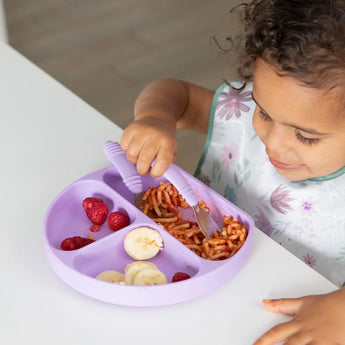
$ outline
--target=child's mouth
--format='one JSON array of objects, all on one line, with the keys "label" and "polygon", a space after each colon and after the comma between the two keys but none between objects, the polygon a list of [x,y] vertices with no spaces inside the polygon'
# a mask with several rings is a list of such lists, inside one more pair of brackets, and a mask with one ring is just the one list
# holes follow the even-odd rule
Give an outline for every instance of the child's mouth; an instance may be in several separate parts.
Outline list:
[{"label": "child's mouth", "polygon": [[301,167],[301,165],[288,164],[280,162],[270,157],[269,158],[269,159],[273,166],[277,167],[276,168],[284,170],[297,169]]}]

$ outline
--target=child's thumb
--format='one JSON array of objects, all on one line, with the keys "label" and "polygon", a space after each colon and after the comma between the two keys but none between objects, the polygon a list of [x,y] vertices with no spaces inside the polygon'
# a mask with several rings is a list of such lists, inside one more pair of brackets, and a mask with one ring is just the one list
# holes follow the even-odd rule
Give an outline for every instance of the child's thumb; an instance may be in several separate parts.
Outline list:
[{"label": "child's thumb", "polygon": [[295,315],[302,304],[303,302],[303,297],[301,298],[292,298],[274,299],[272,300],[268,299],[264,299],[263,302],[265,308],[269,311],[279,313],[283,313],[291,316]]}]

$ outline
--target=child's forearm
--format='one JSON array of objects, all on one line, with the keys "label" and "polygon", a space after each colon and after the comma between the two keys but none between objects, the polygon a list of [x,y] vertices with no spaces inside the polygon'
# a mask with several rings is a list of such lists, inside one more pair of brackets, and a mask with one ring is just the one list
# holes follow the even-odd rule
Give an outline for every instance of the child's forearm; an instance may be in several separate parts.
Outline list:
[{"label": "child's forearm", "polygon": [[145,118],[157,119],[166,121],[176,127],[176,123],[183,114],[188,102],[188,93],[183,83],[177,80],[165,79],[161,79],[153,82],[146,86],[140,94],[135,102],[134,111],[135,120],[140,120]]},{"label": "child's forearm", "polygon": [[142,91],[136,101],[134,109],[135,120],[146,118],[158,119],[166,121],[176,128],[193,130],[206,133],[207,131],[209,111],[213,96],[213,91],[208,90],[192,84],[183,81],[168,79],[162,79],[151,83]]}]

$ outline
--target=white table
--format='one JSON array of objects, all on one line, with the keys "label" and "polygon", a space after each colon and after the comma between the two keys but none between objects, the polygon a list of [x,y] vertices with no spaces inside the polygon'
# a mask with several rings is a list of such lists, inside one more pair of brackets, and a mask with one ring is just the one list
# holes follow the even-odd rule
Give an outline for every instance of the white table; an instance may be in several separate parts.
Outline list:
[{"label": "white table", "polygon": [[57,277],[48,264],[43,247],[42,230],[43,217],[50,203],[59,192],[77,179],[91,172],[110,165],[101,151],[105,140],[119,140],[122,130],[7,45],[0,43],[0,114],[1,118],[0,133],[1,167],[0,171],[1,191],[0,198],[1,230],[0,253],[1,282],[0,287],[0,344],[60,344],[101,344],[161,344],[240,345],[251,344],[263,333],[277,323],[289,319],[284,316],[265,311],[261,304],[262,298],[290,297],[333,291],[336,287],[256,229],[252,254],[243,269],[230,281],[212,293],[201,298],[167,307],[147,308],[127,308],[104,303],[82,295],[68,286]]}]

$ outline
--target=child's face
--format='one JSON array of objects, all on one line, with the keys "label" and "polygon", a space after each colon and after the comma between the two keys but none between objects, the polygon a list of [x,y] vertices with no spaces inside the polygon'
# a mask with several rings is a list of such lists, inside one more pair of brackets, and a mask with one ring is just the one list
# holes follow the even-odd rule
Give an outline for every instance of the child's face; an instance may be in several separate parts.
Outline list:
[{"label": "child's face", "polygon": [[334,90],[327,93],[323,90],[312,89],[301,85],[293,78],[278,76],[272,66],[259,59],[256,63],[254,75],[253,97],[257,104],[253,119],[253,125],[256,132],[265,145],[267,153],[272,164],[281,175],[292,181],[304,180],[308,178],[324,176],[334,172],[345,166],[345,109],[341,107],[338,96]]}]

